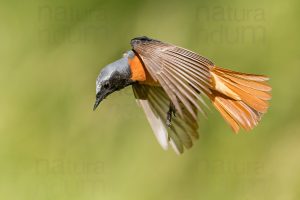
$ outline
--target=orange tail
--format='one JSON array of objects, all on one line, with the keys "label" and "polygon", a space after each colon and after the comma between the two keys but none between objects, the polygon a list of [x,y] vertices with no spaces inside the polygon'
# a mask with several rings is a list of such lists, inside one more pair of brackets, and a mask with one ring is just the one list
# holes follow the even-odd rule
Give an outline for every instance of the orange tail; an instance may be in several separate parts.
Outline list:
[{"label": "orange tail", "polygon": [[271,93],[270,95],[271,87],[265,82],[270,79],[266,76],[241,73],[217,67],[214,67],[211,72],[213,81],[213,85],[212,94],[208,95],[216,108],[221,114],[225,120],[229,123],[232,128],[236,133],[239,131],[240,127],[246,130],[251,130],[257,125],[260,120],[262,115],[266,112],[269,106],[268,102],[271,98]]}]

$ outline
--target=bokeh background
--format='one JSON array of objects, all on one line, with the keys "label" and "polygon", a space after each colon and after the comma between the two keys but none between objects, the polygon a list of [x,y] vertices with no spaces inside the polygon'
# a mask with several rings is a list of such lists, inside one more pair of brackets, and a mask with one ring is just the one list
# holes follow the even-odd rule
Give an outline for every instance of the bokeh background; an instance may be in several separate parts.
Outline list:
[{"label": "bokeh background", "polygon": [[[99,199],[119,200],[130,199],[182,199],[279,200],[300,199],[300,94],[299,90],[300,60],[299,56],[300,30],[299,22],[300,4],[298,0],[274,1],[269,0],[237,1],[134,1],[90,1],[7,1],[1,0],[0,7],[0,163],[0,198],[9,200],[20,199],[78,200]],[[137,106],[130,87],[113,94],[102,103],[96,112],[92,112],[95,95],[95,80],[101,68],[120,57],[130,47],[129,42],[132,37],[145,35],[182,46],[205,55],[220,66],[244,72],[270,75],[273,95],[270,109],[257,128],[250,133],[241,132],[236,136],[214,109],[208,115],[208,119],[200,118],[200,137],[195,146],[180,157],[171,150],[163,151],[154,137],[141,109]]]}]

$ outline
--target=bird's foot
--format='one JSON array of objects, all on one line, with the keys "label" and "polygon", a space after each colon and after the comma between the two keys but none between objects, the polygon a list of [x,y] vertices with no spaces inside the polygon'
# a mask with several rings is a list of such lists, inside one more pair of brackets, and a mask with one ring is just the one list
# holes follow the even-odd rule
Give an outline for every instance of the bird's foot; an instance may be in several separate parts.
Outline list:
[{"label": "bird's foot", "polygon": [[170,102],[169,109],[167,113],[167,119],[166,124],[169,128],[172,124],[171,125],[172,120],[172,116],[176,117],[176,111],[175,107],[172,102]]}]

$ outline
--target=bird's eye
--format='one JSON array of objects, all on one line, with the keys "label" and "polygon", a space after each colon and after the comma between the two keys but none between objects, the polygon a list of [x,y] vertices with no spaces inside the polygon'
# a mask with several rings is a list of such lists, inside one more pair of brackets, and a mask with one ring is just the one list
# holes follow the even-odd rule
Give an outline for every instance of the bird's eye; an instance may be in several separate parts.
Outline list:
[{"label": "bird's eye", "polygon": [[109,87],[109,83],[107,81],[106,83],[104,83],[103,87],[105,88],[103,89],[108,89]]}]

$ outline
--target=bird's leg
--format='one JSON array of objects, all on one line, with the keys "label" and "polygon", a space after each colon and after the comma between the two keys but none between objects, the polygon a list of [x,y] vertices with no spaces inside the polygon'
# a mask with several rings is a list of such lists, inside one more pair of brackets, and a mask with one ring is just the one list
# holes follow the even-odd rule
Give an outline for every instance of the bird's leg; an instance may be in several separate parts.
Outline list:
[{"label": "bird's leg", "polygon": [[172,116],[172,114],[175,118],[176,114],[176,110],[174,104],[171,102],[170,101],[169,109],[167,113],[167,119],[166,124],[169,128],[171,126]]}]

